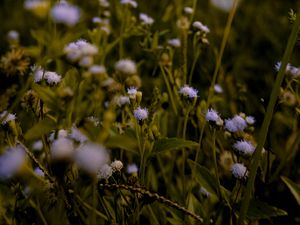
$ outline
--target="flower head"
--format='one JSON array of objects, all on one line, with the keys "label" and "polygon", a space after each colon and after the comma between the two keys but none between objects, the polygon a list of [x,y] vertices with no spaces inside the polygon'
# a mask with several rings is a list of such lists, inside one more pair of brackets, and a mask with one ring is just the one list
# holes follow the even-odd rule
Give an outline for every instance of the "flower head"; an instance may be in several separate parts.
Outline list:
[{"label": "flower head", "polygon": [[176,38],[172,38],[174,39],[169,39],[168,42],[169,45],[176,48],[179,48],[181,45],[180,39]]},{"label": "flower head", "polygon": [[97,177],[99,180],[102,179],[107,179],[112,176],[113,172],[113,168],[109,165],[108,164],[104,164],[97,172]]},{"label": "flower head", "polygon": [[193,21],[193,25],[192,23],[193,27],[194,27],[205,33],[209,33],[210,31],[208,27],[204,25],[199,21],[195,21],[194,23]]},{"label": "flower head", "polygon": [[119,60],[115,65],[115,68],[117,72],[129,75],[133,75],[137,73],[136,63],[133,61],[129,59],[123,59]]},{"label": "flower head", "polygon": [[139,17],[142,22],[142,24],[147,25],[152,25],[154,23],[154,19],[149,16],[148,15],[144,13],[140,13]]},{"label": "flower head", "polygon": [[134,110],[134,116],[137,120],[142,121],[148,118],[148,112],[147,108],[143,108],[139,107],[138,108]]},{"label": "flower head", "polygon": [[11,121],[17,120],[16,119],[16,118],[15,114],[8,113],[7,111],[3,111],[0,115],[0,121],[2,121],[2,125],[4,125]]},{"label": "flower head", "polygon": [[84,61],[84,57],[89,56],[93,56],[97,54],[98,52],[98,48],[94,45],[87,42],[86,40],[81,39],[70,43],[64,47],[64,52],[69,60],[73,62],[77,62],[78,61],[83,60],[81,63]]},{"label": "flower head", "polygon": [[105,74],[106,72],[106,68],[104,66],[98,65],[91,65],[93,66],[89,67],[89,72],[92,74],[96,75],[101,74]]},{"label": "flower head", "polygon": [[214,90],[215,92],[220,94],[221,93],[223,92],[223,89],[221,85],[217,84],[214,85]]},{"label": "flower head", "polygon": [[236,163],[231,166],[232,175],[237,179],[242,179],[248,176],[248,172],[247,169],[243,164],[239,163]]},{"label": "flower head", "polygon": [[233,146],[234,149],[241,155],[252,155],[255,150],[255,148],[252,143],[248,142],[250,141],[243,140],[239,140],[241,141],[237,141]]},{"label": "flower head", "polygon": [[184,7],[184,12],[187,14],[193,14],[193,10],[194,12],[193,8],[189,7]]},{"label": "flower head", "polygon": [[255,122],[255,118],[252,116],[247,116],[245,119],[245,121],[248,123],[246,124],[253,125]]},{"label": "flower head", "polygon": [[136,1],[132,0],[121,0],[120,3],[124,5],[129,5],[134,8],[137,8],[138,4]]},{"label": "flower head", "polygon": [[74,139],[74,140],[79,142],[82,143],[87,141],[88,139],[77,127],[73,126],[71,130],[70,138]]},{"label": "flower head", "polygon": [[245,120],[245,119],[238,115],[235,115],[233,118],[225,120],[225,127],[228,131],[233,132],[243,131],[247,126],[247,124]]},{"label": "flower head", "polygon": [[123,164],[120,160],[116,160],[112,162],[110,166],[112,167],[113,171],[113,172],[120,171],[121,171],[123,167]]},{"label": "flower head", "polygon": [[73,155],[74,151],[74,146],[72,140],[62,137],[53,141],[52,145],[51,143],[50,154],[52,159],[55,160],[60,160],[71,159]]},{"label": "flower head", "polygon": [[78,7],[70,4],[65,1],[62,1],[54,5],[51,11],[51,17],[55,23],[62,23],[67,25],[68,26],[73,26],[78,23],[78,22],[80,18],[80,11]]},{"label": "flower head", "polygon": [[52,85],[54,84],[58,84],[61,80],[61,76],[56,73],[56,72],[47,71],[44,73],[44,77],[48,84]]},{"label": "flower head", "polygon": [[134,164],[129,164],[127,167],[127,173],[130,174],[137,173],[138,172],[138,168],[136,164],[132,163]]},{"label": "flower head", "polygon": [[14,147],[8,148],[4,154],[0,156],[0,179],[6,179],[10,178],[19,172],[24,164],[25,164],[26,155],[24,150],[21,146],[18,146]]},{"label": "flower head", "polygon": [[185,86],[181,87],[179,93],[185,97],[192,98],[196,98],[198,93],[198,90],[197,90],[193,88],[188,86],[189,85],[183,85]]},{"label": "flower head", "polygon": [[135,87],[131,87],[127,89],[127,92],[129,96],[129,98],[134,99],[136,96],[137,92],[137,88]]}]

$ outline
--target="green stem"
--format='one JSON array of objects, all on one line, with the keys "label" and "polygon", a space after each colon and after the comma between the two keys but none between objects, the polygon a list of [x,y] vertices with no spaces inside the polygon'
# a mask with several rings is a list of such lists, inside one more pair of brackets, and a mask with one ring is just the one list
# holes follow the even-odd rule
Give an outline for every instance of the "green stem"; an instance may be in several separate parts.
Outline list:
[{"label": "green stem", "polygon": [[294,47],[296,43],[300,24],[300,16],[297,16],[284,53],[281,66],[275,81],[270,98],[267,109],[259,136],[258,144],[256,149],[253,155],[252,162],[250,169],[249,179],[248,180],[245,193],[239,214],[238,225],[243,225],[246,217],[251,196],[254,188],[254,184],[256,175],[260,160],[261,153],[267,136],[270,123],[272,118],[275,105],[280,91],[280,87],[285,75],[285,70]]},{"label": "green stem", "polygon": [[213,154],[214,168],[217,182],[218,186],[217,184],[217,190],[219,198],[222,199],[221,187],[218,171],[217,159],[216,154],[217,154],[216,151],[216,130],[214,127],[213,130],[212,140],[213,144]]}]

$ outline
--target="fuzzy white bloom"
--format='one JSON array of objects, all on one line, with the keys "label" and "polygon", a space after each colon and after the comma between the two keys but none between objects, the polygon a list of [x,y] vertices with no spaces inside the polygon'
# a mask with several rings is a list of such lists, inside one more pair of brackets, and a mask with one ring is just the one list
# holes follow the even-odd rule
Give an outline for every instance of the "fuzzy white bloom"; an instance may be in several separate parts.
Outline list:
[{"label": "fuzzy white bloom", "polygon": [[235,142],[233,146],[233,147],[237,152],[238,154],[243,155],[252,155],[255,150],[255,148],[251,142],[245,140],[242,140]]},{"label": "fuzzy white bloom", "polygon": [[217,84],[214,85],[214,90],[215,92],[220,94],[221,93],[223,92],[223,89],[221,85]]},{"label": "fuzzy white bloom", "polygon": [[79,22],[80,16],[80,11],[78,7],[70,4],[65,1],[62,1],[56,4],[55,4],[51,10],[51,17],[55,23],[62,23],[68,26],[73,26]]},{"label": "fuzzy white bloom", "polygon": [[44,177],[44,172],[38,167],[37,166],[34,170],[34,172],[37,176]]},{"label": "fuzzy white bloom", "polygon": [[194,27],[205,33],[209,33],[210,31],[208,27],[204,25],[199,21],[195,21],[194,23],[193,21],[193,25],[192,23],[193,27]]},{"label": "fuzzy white bloom", "polygon": [[167,43],[171,46],[177,48],[179,48],[181,45],[180,39],[178,38],[172,38],[174,39],[169,39]]},{"label": "fuzzy white bloom", "polygon": [[47,82],[48,84],[52,85],[56,84],[55,85],[59,83],[61,80],[61,76],[56,73],[57,72],[46,71],[44,74],[44,78]]},{"label": "fuzzy white bloom", "polygon": [[226,12],[229,12],[233,6],[234,2],[234,0],[211,0],[210,2],[216,7]]},{"label": "fuzzy white bloom", "polygon": [[129,98],[134,99],[135,99],[137,92],[137,88],[135,87],[131,87],[127,89],[127,92],[129,96]]},{"label": "fuzzy white bloom", "polygon": [[74,151],[74,148],[73,141],[67,138],[61,137],[63,138],[59,138],[53,141],[52,145],[51,143],[50,152],[51,158],[54,160],[58,160],[71,159],[73,155]]},{"label": "fuzzy white bloom", "polygon": [[184,12],[187,14],[192,14],[194,10],[193,9],[192,7],[184,7]]},{"label": "fuzzy white bloom", "polygon": [[87,143],[82,145],[75,151],[74,160],[78,167],[84,170],[85,172],[96,175],[101,169],[104,165],[109,163],[110,160],[109,155],[106,149],[102,146],[98,144],[91,143]]},{"label": "fuzzy white bloom", "polygon": [[128,4],[129,5],[133,7],[133,8],[137,8],[138,5],[136,1],[132,0],[121,0],[120,3],[124,5]]},{"label": "fuzzy white bloom", "polygon": [[129,59],[122,59],[117,62],[116,62],[115,66],[115,70],[118,72],[126,74],[133,75],[137,73],[136,63],[133,61]]},{"label": "fuzzy white bloom", "polygon": [[36,68],[34,65],[32,68],[32,71],[34,71],[33,76],[34,74],[34,79],[35,83],[36,83],[40,82],[43,78],[45,72],[44,69],[43,69],[40,67]]},{"label": "fuzzy white bloom", "polygon": [[106,68],[104,66],[100,65],[93,65],[89,68],[89,72],[92,74],[96,75],[101,74],[105,74],[106,72]]},{"label": "fuzzy white bloom", "polygon": [[18,32],[14,30],[10,30],[7,34],[7,36],[9,40],[18,41],[19,39],[19,33]]},{"label": "fuzzy white bloom", "polygon": [[6,149],[5,153],[0,156],[0,179],[6,179],[10,178],[19,172],[24,164],[25,164],[26,156],[26,154],[24,150],[21,146],[15,146],[17,147],[13,147]]},{"label": "fuzzy white bloom", "polygon": [[70,138],[74,139],[74,140],[79,142],[82,143],[87,141],[88,139],[77,127],[73,126],[71,129],[71,131]]},{"label": "fuzzy white bloom", "polygon": [[17,120],[16,119],[16,118],[15,114],[8,113],[7,111],[3,111],[0,115],[0,121],[2,121],[2,125],[4,125],[11,121]]},{"label": "fuzzy white bloom", "polygon": [[97,54],[98,52],[98,48],[94,45],[87,42],[86,40],[81,39],[74,42],[69,43],[68,45],[64,47],[64,52],[67,56],[67,57],[70,61],[74,62],[78,61],[85,56],[93,56]]},{"label": "fuzzy white bloom", "polygon": [[238,179],[242,179],[248,176],[248,172],[246,167],[242,164],[240,163],[236,163],[231,166],[231,171],[233,176]]},{"label": "fuzzy white bloom", "polygon": [[198,93],[198,90],[197,90],[193,88],[188,86],[189,85],[183,85],[185,86],[181,87],[179,93],[185,97],[192,98],[196,98]]},{"label": "fuzzy white bloom", "polygon": [[116,82],[113,78],[109,78],[105,80],[104,80],[101,85],[103,87],[108,87],[115,83]]},{"label": "fuzzy white bloom", "polygon": [[58,138],[67,138],[68,134],[67,130],[64,129],[60,129],[58,132]]},{"label": "fuzzy white bloom", "polygon": [[24,8],[27,10],[33,10],[44,9],[48,9],[49,5],[49,1],[45,0],[26,0],[24,3]]},{"label": "fuzzy white bloom", "polygon": [[107,164],[105,164],[98,170],[97,174],[97,178],[100,180],[101,179],[107,179],[112,176],[113,172],[113,168]]},{"label": "fuzzy white bloom", "polygon": [[210,192],[208,192],[206,188],[202,187],[201,187],[199,191],[201,191],[199,192],[207,198],[211,195]]},{"label": "fuzzy white bloom", "polygon": [[115,98],[114,96],[113,102],[114,104],[120,107],[121,107],[126,104],[130,104],[130,98],[127,96],[116,96]]},{"label": "fuzzy white bloom", "polygon": [[108,8],[110,5],[110,3],[106,0],[99,0],[99,5],[104,8]]},{"label": "fuzzy white bloom", "polygon": [[142,22],[142,24],[147,25],[152,25],[154,23],[154,19],[149,16],[148,15],[144,13],[140,13],[139,16],[139,17]]},{"label": "fuzzy white bloom", "polygon": [[207,121],[210,121],[215,122],[219,119],[219,115],[218,114],[215,110],[211,109],[207,109],[209,110],[207,111],[205,117]]},{"label": "fuzzy white bloom", "polygon": [[120,160],[116,160],[112,162],[110,166],[112,167],[113,171],[113,172],[120,171],[121,171],[123,167],[123,164]]},{"label": "fuzzy white bloom", "polygon": [[247,116],[245,119],[245,120],[249,125],[253,125],[255,122],[255,118],[252,116]]},{"label": "fuzzy white bloom", "polygon": [[138,108],[134,110],[134,116],[137,120],[142,121],[148,118],[148,112],[147,108],[143,108],[139,107]]},{"label": "fuzzy white bloom", "polygon": [[102,19],[99,17],[93,17],[92,20],[93,23],[100,24],[102,23]]},{"label": "fuzzy white bloom", "polygon": [[35,141],[32,145],[32,149],[36,151],[41,151],[43,148],[43,144],[42,140],[37,140],[39,141]]},{"label": "fuzzy white bloom", "polygon": [[[294,77],[296,77],[300,76],[300,69],[296,67],[292,66],[290,66],[292,65],[288,63],[286,68],[285,73],[286,73]],[[281,62],[277,62],[275,65],[275,70],[278,72],[280,68],[282,63]]]},{"label": "fuzzy white bloom", "polygon": [[247,127],[247,123],[246,123],[245,119],[238,115],[235,115],[233,118],[225,120],[225,127],[228,131],[233,132],[242,131]]},{"label": "fuzzy white bloom", "polygon": [[133,174],[138,172],[138,168],[136,164],[132,163],[134,164],[129,164],[127,167],[127,173],[129,174]]}]

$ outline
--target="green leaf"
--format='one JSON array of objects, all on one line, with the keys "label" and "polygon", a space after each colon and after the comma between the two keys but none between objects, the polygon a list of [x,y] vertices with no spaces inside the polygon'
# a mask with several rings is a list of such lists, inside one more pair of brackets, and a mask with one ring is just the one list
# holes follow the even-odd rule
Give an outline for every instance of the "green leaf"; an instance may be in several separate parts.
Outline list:
[{"label": "green leaf", "polygon": [[205,167],[198,164],[191,160],[188,160],[188,162],[191,168],[194,169],[195,167],[195,172],[194,170],[196,180],[201,186],[205,188],[208,192],[217,196],[218,191],[218,185],[217,181],[215,177],[211,175],[210,171]]},{"label": "green leaf", "polygon": [[175,138],[163,138],[154,142],[152,153],[157,154],[163,153],[172,150],[176,150],[184,148],[190,148],[197,147],[200,145],[196,142],[195,142],[187,140]]},{"label": "green leaf", "polygon": [[122,149],[136,153],[138,153],[138,146],[136,138],[133,136],[132,135],[130,131],[126,131],[123,135],[117,134],[113,134],[110,136],[105,144],[106,147],[111,148],[118,148]]},{"label": "green leaf", "polygon": [[59,108],[58,105],[58,99],[56,93],[48,87],[45,87],[35,84],[32,87],[32,88],[38,95],[46,105],[50,108],[54,110]]},{"label": "green leaf", "polygon": [[281,176],[281,178],[283,181],[287,186],[295,198],[298,204],[300,205],[300,184],[297,184],[292,181],[286,177]]},{"label": "green leaf", "polygon": [[250,202],[247,214],[247,217],[250,219],[266,219],[272,217],[280,216],[284,216],[287,215],[287,212],[283,210],[270,205],[264,202],[258,200],[252,199]]},{"label": "green leaf", "polygon": [[50,118],[45,118],[45,119],[40,121],[27,131],[24,137],[25,137],[26,140],[30,140],[37,139],[55,129],[57,125],[56,124],[54,121],[49,119]]}]

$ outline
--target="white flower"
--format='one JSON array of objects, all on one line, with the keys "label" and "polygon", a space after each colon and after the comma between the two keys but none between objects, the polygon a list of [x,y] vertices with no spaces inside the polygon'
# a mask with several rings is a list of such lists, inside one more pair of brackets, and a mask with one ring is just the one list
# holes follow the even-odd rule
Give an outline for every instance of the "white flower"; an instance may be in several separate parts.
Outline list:
[{"label": "white flower", "polygon": [[219,118],[219,117],[218,113],[214,110],[212,109],[208,109],[208,110],[205,117],[207,121],[209,121],[216,122]]},{"label": "white flower", "polygon": [[114,171],[112,172],[121,171],[122,167],[123,169],[123,164],[120,160],[116,160],[112,162],[110,166],[111,166],[113,170]]},{"label": "white flower", "polygon": [[78,23],[78,22],[80,18],[80,11],[78,7],[70,4],[65,1],[63,1],[54,5],[51,11],[51,17],[55,23],[62,23],[67,25],[69,26],[73,26]]},{"label": "white flower", "polygon": [[135,87],[131,87],[127,89],[127,92],[129,96],[129,98],[134,99],[135,99],[137,92],[137,88]]},{"label": "white flower", "polygon": [[47,82],[47,83],[51,85],[56,84],[58,84],[61,80],[61,76],[56,73],[57,72],[46,71],[44,74],[44,78]]},{"label": "white flower", "polygon": [[70,137],[71,138],[81,143],[82,143],[88,140],[88,139],[79,129],[74,126],[71,128],[71,132]]},{"label": "white flower", "polygon": [[7,111],[3,111],[0,115],[0,121],[2,121],[2,125],[4,125],[11,121],[17,120],[16,119],[16,118],[15,114],[8,113]]},{"label": "white flower", "polygon": [[18,41],[19,39],[19,33],[18,32],[14,30],[10,30],[7,34],[7,36],[9,40]]},{"label": "white flower", "polygon": [[43,69],[40,67],[36,68],[36,66],[33,66],[32,69],[33,72],[34,70],[34,79],[35,83],[36,83],[40,82],[43,78],[45,72],[44,69]]},{"label": "white flower", "polygon": [[99,0],[99,5],[104,8],[108,8],[110,5],[110,3],[106,0]]},{"label": "white flower", "polygon": [[34,173],[38,176],[44,177],[44,172],[38,167],[37,166],[34,170]]},{"label": "white flower", "polygon": [[184,12],[187,14],[192,14],[194,10],[192,9],[194,8],[188,7],[184,7]]},{"label": "white flower", "polygon": [[33,10],[44,9],[48,9],[49,5],[49,1],[43,0],[26,0],[24,3],[24,8],[27,10]]},{"label": "white flower", "polygon": [[233,146],[234,149],[241,155],[252,155],[255,150],[255,148],[249,141],[243,140],[239,140],[241,141],[237,141]]},{"label": "white flower", "polygon": [[211,195],[210,192],[208,192],[206,188],[202,187],[201,187],[199,191],[200,191],[200,193],[206,197],[206,198],[210,196]]},{"label": "white flower", "polygon": [[226,12],[229,12],[233,6],[234,2],[234,0],[211,0],[210,2],[216,7]]},{"label": "white flower", "polygon": [[118,61],[115,65],[116,72],[117,71],[121,73],[133,75],[137,73],[136,63],[133,61],[129,59],[122,59]]},{"label": "white flower", "polygon": [[98,144],[91,143],[87,143],[82,145],[75,151],[74,160],[78,167],[82,169],[88,173],[96,175],[101,169],[104,165],[109,163],[110,160],[109,155],[106,149],[102,146]]},{"label": "white flower", "polygon": [[68,134],[67,130],[64,129],[60,129],[58,132],[58,138],[67,138]]},{"label": "white flower", "polygon": [[214,87],[214,91],[217,93],[222,93],[223,91],[223,89],[221,85],[217,84],[215,84]]},{"label": "white flower", "polygon": [[120,3],[124,5],[128,4],[129,5],[133,7],[133,8],[137,8],[138,5],[136,1],[132,0],[121,0]]},{"label": "white flower", "polygon": [[174,48],[179,48],[181,45],[180,39],[176,38],[172,38],[174,39],[169,39],[167,43],[171,46],[176,47]]},{"label": "white flower", "polygon": [[102,23],[102,19],[99,17],[93,17],[92,20],[93,23],[100,24]]},{"label": "white flower", "polygon": [[183,85],[185,86],[181,87],[179,93],[185,97],[192,98],[196,98],[198,93],[198,90],[197,90],[193,88],[188,86],[189,85]]},{"label": "white flower", "polygon": [[73,143],[70,139],[62,137],[62,138],[55,139],[51,145],[50,150],[50,154],[52,159],[57,160],[71,159],[73,155],[74,151],[74,147]]},{"label": "white flower", "polygon": [[15,147],[7,148],[4,154],[0,156],[0,179],[6,179],[10,178],[19,172],[24,164],[25,164],[26,155],[24,150],[21,146],[17,146]]},{"label": "white flower", "polygon": [[99,170],[97,173],[97,177],[99,180],[102,179],[107,179],[112,176],[113,172],[113,168],[107,164],[104,164]]},{"label": "white flower", "polygon": [[36,151],[41,151],[43,148],[43,144],[42,140],[39,140],[35,142],[32,144],[32,149]]},{"label": "white flower", "polygon": [[205,33],[209,33],[210,31],[208,27],[204,25],[199,21],[195,21],[194,23],[193,21],[193,25],[192,23],[193,27],[194,27]]},{"label": "white flower", "polygon": [[139,16],[139,17],[142,22],[142,24],[147,25],[152,25],[154,23],[154,19],[149,16],[148,15],[144,13],[140,13]]},{"label": "white flower", "polygon": [[255,122],[255,118],[252,116],[247,116],[245,119],[245,120],[249,125],[253,125]]},{"label": "white flower", "polygon": [[100,65],[92,65],[89,69],[89,71],[90,73],[95,75],[102,74],[106,73],[106,70],[104,66]]},{"label": "white flower", "polygon": [[136,164],[132,163],[134,164],[129,164],[127,167],[127,173],[130,174],[137,173],[138,172],[138,168]]},{"label": "white flower", "polygon": [[231,119],[229,119],[225,120],[225,127],[228,131],[233,132],[242,131],[247,127],[247,123],[246,122],[241,116],[237,115],[236,115]]},{"label": "white flower", "polygon": [[67,57],[70,61],[75,62],[80,60],[85,56],[93,56],[97,54],[98,52],[98,48],[94,45],[87,42],[86,40],[81,39],[74,42],[72,42],[68,44],[68,45],[64,47],[64,52],[67,56]]},{"label": "white flower", "polygon": [[248,176],[248,172],[247,169],[243,164],[239,163],[236,163],[232,165],[231,168],[232,174],[235,178],[240,179],[242,179]]},{"label": "white flower", "polygon": [[117,96],[113,99],[113,103],[120,107],[126,104],[130,104],[130,98],[127,96]]},{"label": "white flower", "polygon": [[141,121],[147,119],[148,117],[148,110],[145,108],[138,107],[138,108],[134,110],[134,116],[137,120]]}]

